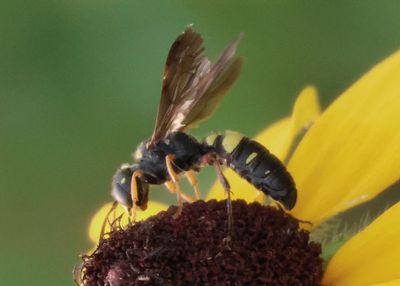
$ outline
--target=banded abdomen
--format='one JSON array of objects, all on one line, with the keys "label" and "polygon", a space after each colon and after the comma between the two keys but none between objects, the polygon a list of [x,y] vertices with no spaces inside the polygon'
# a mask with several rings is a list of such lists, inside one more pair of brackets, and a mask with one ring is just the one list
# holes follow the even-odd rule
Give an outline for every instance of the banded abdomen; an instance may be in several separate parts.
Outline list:
[{"label": "banded abdomen", "polygon": [[246,137],[236,132],[227,131],[223,134],[213,134],[207,137],[206,144],[213,147],[216,153],[225,164],[258,189],[262,191],[267,195],[280,202],[288,209],[292,209],[296,202],[297,192],[293,178],[288,172],[283,164],[277,157],[272,154],[262,145],[257,142]]}]

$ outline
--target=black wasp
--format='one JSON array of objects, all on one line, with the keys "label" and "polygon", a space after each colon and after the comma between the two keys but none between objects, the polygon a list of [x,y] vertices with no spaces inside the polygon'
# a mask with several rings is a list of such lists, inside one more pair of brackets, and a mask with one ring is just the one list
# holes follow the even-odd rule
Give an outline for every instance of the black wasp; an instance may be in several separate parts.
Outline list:
[{"label": "black wasp", "polygon": [[211,63],[204,53],[202,37],[189,26],[172,44],[166,61],[159,108],[155,127],[151,138],[143,142],[138,148],[135,154],[135,163],[131,165],[123,165],[114,175],[112,185],[112,194],[116,201],[129,208],[133,220],[137,207],[146,208],[148,199],[149,185],[155,185],[164,184],[169,190],[177,195],[179,205],[177,215],[181,212],[183,201],[193,201],[190,197],[181,192],[179,185],[179,175],[185,175],[195,191],[196,199],[201,199],[195,174],[203,165],[214,165],[219,179],[228,195],[228,226],[230,231],[232,224],[232,213],[230,199],[230,187],[221,170],[221,164],[229,167],[257,188],[281,203],[288,209],[294,208],[297,194],[294,182],[284,165],[262,145],[235,132],[213,133],[202,142],[183,132],[193,127],[210,116],[228,90],[239,76],[242,62],[235,54],[240,37],[231,42],[215,62]]}]

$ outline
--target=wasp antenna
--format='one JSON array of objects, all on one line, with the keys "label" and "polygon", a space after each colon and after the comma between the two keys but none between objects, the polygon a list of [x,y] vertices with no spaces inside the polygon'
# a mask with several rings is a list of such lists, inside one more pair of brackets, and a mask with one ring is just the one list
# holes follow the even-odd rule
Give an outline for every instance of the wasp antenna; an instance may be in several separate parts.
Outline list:
[{"label": "wasp antenna", "polygon": [[116,201],[114,201],[110,209],[107,213],[104,219],[101,230],[100,235],[100,239],[102,240],[104,238],[105,230],[107,222],[109,222],[109,217],[112,212],[115,211],[117,206],[118,206],[118,202]]}]

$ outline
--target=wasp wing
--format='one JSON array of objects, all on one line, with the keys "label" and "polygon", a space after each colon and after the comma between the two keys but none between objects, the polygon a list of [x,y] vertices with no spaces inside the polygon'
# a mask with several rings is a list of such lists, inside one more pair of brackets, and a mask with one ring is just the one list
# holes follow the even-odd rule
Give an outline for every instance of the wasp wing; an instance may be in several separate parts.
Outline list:
[{"label": "wasp wing", "polygon": [[164,77],[159,109],[157,116],[156,125],[149,144],[165,137],[170,133],[187,129],[194,126],[201,121],[207,118],[214,110],[223,96],[239,75],[241,64],[241,60],[234,57],[239,38],[230,44],[213,65],[204,54],[203,41],[200,35],[192,31],[191,26],[189,26],[182,35],[178,37],[171,47],[165,66]]},{"label": "wasp wing", "polygon": [[201,36],[193,31],[189,25],[184,32],[178,37],[172,45],[168,54],[164,69],[164,74],[159,109],[157,115],[156,124],[150,141],[153,142],[164,137],[168,132],[168,125],[171,115],[171,107],[177,105],[185,100],[183,96],[192,86],[200,78],[201,74],[205,73],[209,70],[210,64],[209,60],[204,56],[204,49],[202,46],[203,40]]},{"label": "wasp wing", "polygon": [[202,80],[199,84],[193,91],[195,100],[187,109],[182,108],[182,112],[184,119],[180,124],[178,115],[176,119],[177,123],[176,122],[177,127],[181,125],[183,130],[188,130],[186,129],[197,127],[199,123],[209,118],[218,106],[220,102],[234,83],[240,74],[242,62],[242,60],[234,57],[238,41],[236,39],[225,51],[212,67],[210,71]]}]

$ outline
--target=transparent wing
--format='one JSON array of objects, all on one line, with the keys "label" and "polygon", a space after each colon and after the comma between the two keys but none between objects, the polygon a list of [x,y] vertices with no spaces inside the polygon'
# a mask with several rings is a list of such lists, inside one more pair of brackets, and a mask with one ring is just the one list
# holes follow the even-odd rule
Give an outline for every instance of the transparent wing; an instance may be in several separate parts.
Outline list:
[{"label": "transparent wing", "polygon": [[222,98],[235,81],[240,74],[241,60],[235,57],[236,48],[240,39],[238,38],[231,43],[212,65],[204,53],[203,40],[200,35],[192,31],[191,25],[176,40],[171,47],[165,66],[164,77],[159,109],[158,111],[155,129],[149,143],[150,144],[168,135],[169,133],[186,129],[193,127],[208,117],[215,109]]}]

